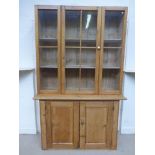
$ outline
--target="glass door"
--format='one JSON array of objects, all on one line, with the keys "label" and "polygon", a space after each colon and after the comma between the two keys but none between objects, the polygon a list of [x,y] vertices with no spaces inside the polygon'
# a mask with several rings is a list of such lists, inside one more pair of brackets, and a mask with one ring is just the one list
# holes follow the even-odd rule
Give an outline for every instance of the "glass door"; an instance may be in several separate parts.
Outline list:
[{"label": "glass door", "polygon": [[60,65],[58,57],[59,55],[59,32],[58,34],[59,28],[59,21],[58,8],[54,8],[44,7],[38,9],[38,60],[39,84],[39,89],[40,93],[54,92],[58,92],[59,90],[59,63]]},{"label": "glass door", "polygon": [[121,89],[121,78],[123,70],[123,56],[124,32],[123,33],[124,21],[125,11],[119,10],[104,10],[103,14],[102,23],[104,28],[101,40],[102,44],[101,46],[102,48],[101,52],[101,57],[100,61],[101,65],[101,70],[100,70],[102,74],[101,77],[101,92],[108,93],[119,93],[119,92]]},{"label": "glass door", "polygon": [[98,39],[99,39],[97,34],[98,22],[98,10],[97,8],[89,9],[89,7],[88,6],[86,10],[84,7],[77,8],[75,6],[74,8],[68,7],[64,7],[63,10],[63,23],[65,26],[63,30],[62,31],[64,43],[63,45],[62,54],[64,58],[63,63],[63,78],[64,88],[63,88],[65,93],[96,93],[97,89],[97,82],[96,84],[97,76],[97,61],[98,57],[96,48]]}]

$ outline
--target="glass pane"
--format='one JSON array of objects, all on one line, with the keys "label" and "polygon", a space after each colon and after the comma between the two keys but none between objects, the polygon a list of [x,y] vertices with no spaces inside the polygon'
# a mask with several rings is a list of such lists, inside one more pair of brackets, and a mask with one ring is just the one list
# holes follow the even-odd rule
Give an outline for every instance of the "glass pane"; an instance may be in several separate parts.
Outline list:
[{"label": "glass pane", "polygon": [[86,89],[90,90],[95,89],[95,69],[81,69],[81,81],[80,90],[85,90]]},{"label": "glass pane", "polygon": [[85,47],[96,47],[96,40],[82,40],[82,46]]},{"label": "glass pane", "polygon": [[56,68],[57,66],[57,49],[53,48],[41,48],[40,51],[40,67],[43,68]]},{"label": "glass pane", "polygon": [[95,68],[96,66],[96,49],[82,49],[81,54],[81,67],[84,68]]},{"label": "glass pane", "polygon": [[53,39],[40,39],[39,41],[39,45],[42,46],[57,46],[57,40]]},{"label": "glass pane", "polygon": [[69,48],[67,50],[66,48],[65,57],[65,67],[68,68],[79,68],[80,62],[79,63],[80,59],[79,61],[80,54],[80,50],[75,48],[76,49]]},{"label": "glass pane", "polygon": [[121,40],[105,40],[104,43],[104,47],[121,47]]},{"label": "glass pane", "polygon": [[105,16],[105,27],[104,34],[105,32],[104,36],[105,40],[108,40],[113,39],[111,40],[118,39],[116,40],[122,39],[122,32],[123,20],[124,12],[122,11],[106,11]]},{"label": "glass pane", "polygon": [[68,39],[80,39],[80,11],[66,11],[65,18],[65,38]]},{"label": "glass pane", "polygon": [[40,69],[40,86],[42,90],[53,90],[57,89],[58,85],[57,73],[58,75],[57,69],[51,69],[47,68],[49,69],[45,68],[47,69]]},{"label": "glass pane", "polygon": [[66,75],[66,79],[65,84],[66,90],[73,90],[78,91],[79,89],[79,69],[66,69],[65,73]]},{"label": "glass pane", "polygon": [[82,14],[82,40],[96,40],[97,26],[97,12],[95,11],[83,11]]},{"label": "glass pane", "polygon": [[103,77],[102,82],[102,87],[105,91],[114,90],[118,90],[119,88],[119,78],[120,74],[119,70],[115,69],[117,70],[113,69],[104,69],[102,72]]},{"label": "glass pane", "polygon": [[80,46],[80,40],[66,40],[65,43],[66,46]]},{"label": "glass pane", "polygon": [[57,11],[55,10],[39,10],[39,25],[40,31],[39,29],[40,38],[44,39],[45,38],[57,38]]},{"label": "glass pane", "polygon": [[120,66],[120,49],[115,48],[117,49],[109,48],[105,48],[104,50],[103,63],[103,67],[106,68],[119,68]]}]

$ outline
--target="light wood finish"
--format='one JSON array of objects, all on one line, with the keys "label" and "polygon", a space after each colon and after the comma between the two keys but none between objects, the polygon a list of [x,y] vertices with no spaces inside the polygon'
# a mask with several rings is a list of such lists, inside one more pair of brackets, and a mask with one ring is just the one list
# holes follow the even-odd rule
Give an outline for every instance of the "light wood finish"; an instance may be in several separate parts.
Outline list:
[{"label": "light wood finish", "polygon": [[114,101],[114,106],[113,119],[113,123],[112,136],[112,140],[111,149],[116,149],[117,147],[117,137],[118,125],[118,121],[119,107],[119,101]]},{"label": "light wood finish", "polygon": [[[61,42],[60,37],[61,39],[60,22],[61,22],[60,15],[60,6],[56,6],[40,5],[36,5],[35,8],[35,27],[36,33],[35,31],[36,37],[36,63],[37,69],[36,67],[37,79],[37,92],[40,93],[53,93],[57,94],[61,92],[61,87],[60,83],[61,79],[60,80],[61,73],[61,69],[60,71],[61,66],[60,59],[61,58],[60,55],[60,48]],[[40,61],[40,49],[42,48],[46,49],[44,48],[51,48],[49,47],[53,48],[53,47],[55,48],[56,46],[57,52],[57,67],[58,65],[57,73],[57,77],[58,85],[56,90],[47,90],[41,89],[41,85],[40,84],[41,80]],[[59,45],[55,46],[41,46],[39,45],[40,31],[39,17],[38,12],[39,14],[39,10],[43,10],[47,11],[52,10],[56,10],[57,12],[57,29],[56,36],[57,44]]]},{"label": "light wood finish", "polygon": [[122,36],[123,40],[122,38],[122,43],[121,58],[121,68],[120,81],[120,85],[119,90],[120,88],[120,94],[122,94],[122,87],[124,72],[123,73],[124,67],[124,56],[125,46],[126,36],[126,32],[127,18],[128,8],[125,8],[124,13],[123,28]]},{"label": "light wood finish", "polygon": [[[119,106],[119,101],[127,99],[122,94],[123,69],[124,59],[125,42],[127,15],[127,7],[115,7],[71,6],[62,6],[38,5],[35,8],[36,61],[37,89],[37,93],[33,98],[40,101],[40,111],[41,133],[42,149],[57,148],[105,149],[117,149],[117,135]],[[44,14],[39,14],[41,9],[47,12]],[[114,11],[106,16],[105,11],[109,12]],[[69,11],[66,18],[66,11]],[[74,14],[70,12],[74,10]]]},{"label": "light wood finish", "polygon": [[109,101],[101,102],[97,101],[95,102],[81,101],[80,104],[80,148],[84,149],[85,148],[92,148],[90,149],[99,148],[110,148],[111,142],[111,136],[112,124],[111,119],[112,121],[112,116],[113,102]]},{"label": "light wood finish", "polygon": [[42,135],[42,145],[43,149],[54,148],[76,148],[78,147],[79,137],[79,103],[75,101],[74,102],[72,101],[43,101],[40,103],[41,109],[41,113]]},{"label": "light wood finish", "polygon": [[[127,12],[127,8],[125,7],[103,7],[102,10],[102,18],[101,37],[101,47],[100,64],[100,72],[101,74],[99,76],[100,94],[121,94],[122,92],[122,88],[123,72],[124,57],[125,43],[126,28]],[[105,56],[105,50],[107,50],[107,48],[111,50],[115,48],[113,47],[108,47],[103,45],[106,38],[105,37],[105,11],[123,11],[124,13],[123,19],[122,22],[122,32],[121,39],[122,37],[121,47],[116,47],[115,49],[121,48],[120,49],[120,69],[118,73],[117,72],[118,76],[119,79],[117,83],[118,87],[118,90],[111,90],[107,91],[103,90],[102,85],[103,79],[106,75],[105,68],[103,71],[103,59]],[[109,71],[109,73],[107,75],[111,72],[111,73],[114,71]]]},{"label": "light wood finish", "polygon": [[125,96],[119,95],[90,95],[92,96],[88,95],[74,95],[76,94],[72,95],[53,95],[43,94],[41,95],[42,94],[34,96],[34,99],[37,100],[63,100],[61,101],[66,100],[87,100],[89,101],[94,100],[98,101],[96,100],[125,100],[128,98],[123,97]]},{"label": "light wood finish", "polygon": [[47,128],[46,117],[46,106],[45,101],[40,101],[40,117],[41,131],[41,137],[42,145],[42,149],[47,149],[48,148],[47,143],[47,134],[46,136],[47,132]]}]

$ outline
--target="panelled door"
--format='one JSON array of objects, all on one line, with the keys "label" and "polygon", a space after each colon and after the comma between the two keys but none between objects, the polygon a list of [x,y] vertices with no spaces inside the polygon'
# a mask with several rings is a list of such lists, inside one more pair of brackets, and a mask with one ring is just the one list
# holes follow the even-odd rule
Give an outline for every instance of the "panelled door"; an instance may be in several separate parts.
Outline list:
[{"label": "panelled door", "polygon": [[46,103],[42,103],[40,104],[45,104],[46,110],[46,136],[45,136],[47,139],[47,148],[77,148],[79,143],[79,103],[75,101],[46,101]]},{"label": "panelled door", "polygon": [[98,86],[99,56],[98,50],[100,49],[100,25],[101,19],[100,15],[101,9],[97,7],[70,7],[64,6],[66,7],[62,7],[62,89],[63,93],[67,94],[67,93],[71,94],[82,93],[80,94],[86,93],[93,94],[97,94],[98,88]]},{"label": "panelled door", "polygon": [[80,148],[90,148],[94,149],[99,148],[109,148],[111,147],[112,139],[112,131],[113,123],[112,125],[113,117],[113,101],[81,101],[80,104]]}]

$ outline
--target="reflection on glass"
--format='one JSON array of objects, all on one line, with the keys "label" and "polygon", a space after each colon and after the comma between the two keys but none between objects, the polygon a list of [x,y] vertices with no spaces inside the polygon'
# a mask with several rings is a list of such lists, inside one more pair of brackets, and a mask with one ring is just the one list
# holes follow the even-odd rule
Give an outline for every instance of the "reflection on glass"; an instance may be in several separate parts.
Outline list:
[{"label": "reflection on glass", "polygon": [[82,14],[82,40],[96,40],[97,23],[97,12],[95,11],[83,11]]}]

